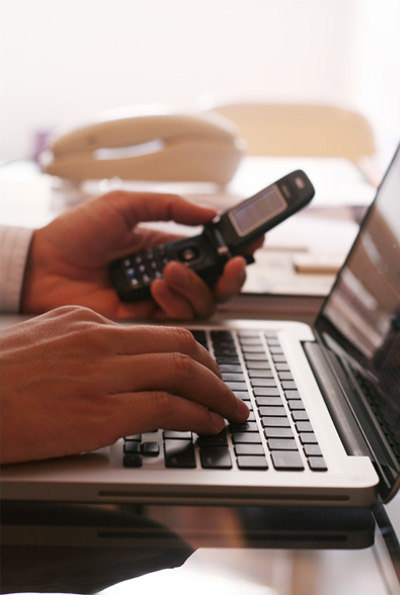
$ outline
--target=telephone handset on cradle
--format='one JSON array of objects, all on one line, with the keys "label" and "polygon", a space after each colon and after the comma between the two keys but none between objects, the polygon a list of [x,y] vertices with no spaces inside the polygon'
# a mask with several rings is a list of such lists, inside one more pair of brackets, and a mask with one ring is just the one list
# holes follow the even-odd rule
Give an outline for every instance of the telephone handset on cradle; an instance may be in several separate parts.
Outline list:
[{"label": "telephone handset on cradle", "polygon": [[96,121],[69,131],[53,139],[50,149],[42,161],[43,170],[47,173],[66,179],[78,182],[85,180],[103,179],[117,177],[123,180],[133,180],[205,182],[213,182],[219,185],[225,185],[231,180],[239,164],[245,149],[245,144],[229,121],[216,114],[195,115],[189,114],[155,113],[146,115],[117,110],[105,114]]}]

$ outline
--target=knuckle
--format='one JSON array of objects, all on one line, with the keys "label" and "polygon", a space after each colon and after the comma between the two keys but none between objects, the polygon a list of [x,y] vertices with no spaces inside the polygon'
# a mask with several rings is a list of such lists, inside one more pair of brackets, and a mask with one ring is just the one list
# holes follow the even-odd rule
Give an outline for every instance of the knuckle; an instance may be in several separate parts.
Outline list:
[{"label": "knuckle", "polygon": [[68,317],[77,318],[84,315],[84,312],[88,309],[82,306],[74,305],[64,305],[66,306],[61,306],[53,310],[52,313],[57,316],[64,316]]},{"label": "knuckle", "polygon": [[96,321],[105,320],[102,316],[89,308],[81,306],[75,305],[69,306],[63,306],[57,309],[58,314],[67,316],[77,320],[78,321]]},{"label": "knuckle", "polygon": [[189,376],[193,374],[193,369],[194,363],[191,357],[184,353],[178,352],[173,353],[174,364],[174,368],[179,377],[185,376]]},{"label": "knuckle", "polygon": [[100,315],[89,309],[81,308],[72,315],[72,320],[69,325],[70,333],[77,345],[93,350],[100,351],[104,351],[108,345],[112,345],[110,338],[109,328],[114,328],[114,324],[108,321]]},{"label": "knuckle", "polygon": [[185,328],[181,327],[177,327],[173,329],[178,343],[184,351],[188,351],[190,352],[196,347],[197,343],[193,336],[191,332]]},{"label": "knuckle", "polygon": [[125,199],[126,195],[126,191],[119,189],[115,189],[108,192],[108,193],[104,195],[104,200],[107,201],[111,200],[116,201],[122,200]]}]

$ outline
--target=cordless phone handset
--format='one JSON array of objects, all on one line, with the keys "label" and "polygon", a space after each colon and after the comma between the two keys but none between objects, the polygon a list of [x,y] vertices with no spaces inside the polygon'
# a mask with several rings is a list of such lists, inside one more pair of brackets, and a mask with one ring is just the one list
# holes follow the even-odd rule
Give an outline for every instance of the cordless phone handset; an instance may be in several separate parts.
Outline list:
[{"label": "cordless phone handset", "polygon": [[[150,297],[150,285],[153,280],[162,277],[162,270],[169,261],[176,260],[191,268],[209,284],[215,282],[222,272],[225,264],[230,257],[237,255],[242,255],[248,246],[261,237],[269,230],[308,204],[314,195],[314,188],[304,171],[298,170],[289,174],[225,212],[206,225],[200,235],[172,242],[127,256],[112,263],[110,268],[111,278],[119,296],[122,301],[134,301]],[[248,263],[254,262],[253,256],[247,256]]]}]

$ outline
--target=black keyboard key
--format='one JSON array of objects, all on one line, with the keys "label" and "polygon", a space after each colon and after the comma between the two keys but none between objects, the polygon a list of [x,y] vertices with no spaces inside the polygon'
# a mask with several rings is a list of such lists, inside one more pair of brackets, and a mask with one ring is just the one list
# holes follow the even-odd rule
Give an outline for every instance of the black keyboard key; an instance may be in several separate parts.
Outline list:
[{"label": "black keyboard key", "polygon": [[246,470],[264,470],[268,469],[267,461],[264,456],[238,456],[237,459],[237,464],[239,469]]},{"label": "black keyboard key", "polygon": [[247,422],[239,423],[231,423],[228,427],[232,433],[237,432],[257,432],[260,430],[259,429],[256,422],[254,421],[248,422],[250,421],[245,421]]},{"label": "black keyboard key", "polygon": [[301,421],[295,423],[296,429],[299,433],[302,432],[312,432],[313,430],[311,423],[308,421]]},{"label": "black keyboard key", "polygon": [[284,362],[277,362],[275,363],[275,367],[278,372],[281,371],[290,371],[290,367],[288,363],[286,361]]},{"label": "black keyboard key", "polygon": [[303,410],[294,410],[290,413],[292,413],[292,417],[294,421],[309,421],[309,418],[307,412]]},{"label": "black keyboard key", "polygon": [[266,357],[265,351],[264,353],[254,354],[244,354],[244,358],[246,361],[248,366],[251,367],[252,362],[264,362],[268,365],[269,365],[267,355]]},{"label": "black keyboard key", "polygon": [[244,373],[232,373],[222,372],[222,380],[225,382],[245,382],[245,378],[243,374]]},{"label": "black keyboard key", "polygon": [[303,403],[301,399],[297,399],[299,400],[291,400],[287,401],[287,404],[289,408],[291,411],[300,410],[304,410],[305,408]]},{"label": "black keyboard key", "polygon": [[216,358],[225,356],[229,357],[234,356],[232,357],[237,357],[237,351],[235,347],[229,349],[225,347],[226,348],[218,348],[214,349],[214,353]]},{"label": "black keyboard key", "polygon": [[239,336],[239,340],[241,345],[244,346],[258,345],[262,345],[262,342],[260,338],[258,337],[243,337]]},{"label": "black keyboard key", "polygon": [[280,345],[278,344],[274,344],[270,342],[268,342],[269,349],[271,353],[272,354],[276,355],[276,354],[280,355],[283,354],[283,351]]},{"label": "black keyboard key", "polygon": [[268,361],[257,361],[251,360],[253,361],[248,361],[246,362],[246,366],[248,370],[266,369],[270,369],[270,366]]},{"label": "black keyboard key", "polygon": [[124,467],[130,467],[135,468],[142,467],[143,463],[143,459],[141,454],[125,454],[123,458],[123,463]]},{"label": "black keyboard key", "polygon": [[246,391],[241,391],[233,390],[232,392],[240,399],[244,401],[248,401],[250,400],[250,396],[248,392]]},{"label": "black keyboard key", "polygon": [[198,439],[198,443],[201,447],[207,445],[212,445],[216,446],[218,445],[223,446],[227,445],[227,438],[225,430],[224,430],[218,434],[214,435],[200,435]]},{"label": "black keyboard key", "polygon": [[272,388],[277,387],[276,379],[272,378],[252,378],[251,381],[252,387],[268,387]]},{"label": "black keyboard key", "polygon": [[242,366],[239,364],[221,364],[219,367],[220,371],[222,374],[227,373],[238,373],[242,372]]},{"label": "black keyboard key", "polygon": [[261,438],[259,434],[260,433],[248,432],[234,432],[232,435],[232,440],[234,444],[244,444],[242,443],[251,444],[261,444],[262,442]]},{"label": "black keyboard key", "polygon": [[264,396],[260,397],[256,397],[255,399],[258,406],[282,406],[282,399],[279,397],[271,397]]},{"label": "black keyboard key", "polygon": [[282,381],[282,388],[285,390],[296,390],[297,388],[297,386],[295,382],[293,381]]},{"label": "black keyboard key", "polygon": [[317,438],[313,432],[310,432],[306,433],[300,433],[299,436],[300,440],[302,444],[318,444]]},{"label": "black keyboard key", "polygon": [[314,457],[318,456],[322,456],[322,452],[318,444],[305,444],[303,448],[306,455],[307,456],[312,456]]},{"label": "black keyboard key", "polygon": [[316,471],[327,471],[327,466],[323,457],[309,457],[308,459],[308,463],[311,470]]},{"label": "black keyboard key", "polygon": [[210,334],[211,334],[212,339],[215,341],[232,340],[232,332],[228,330],[212,330]]},{"label": "black keyboard key", "polygon": [[273,378],[273,373],[271,369],[249,369],[248,372],[250,378]]},{"label": "black keyboard key", "polygon": [[191,440],[192,438],[192,433],[189,431],[180,431],[164,430],[163,433],[163,438],[166,439],[182,439]]},{"label": "black keyboard key", "polygon": [[254,387],[253,390],[254,395],[258,397],[259,396],[280,396],[280,393],[278,388],[264,387]]},{"label": "black keyboard key", "polygon": [[218,335],[211,331],[211,338],[213,345],[217,346],[226,345],[233,345],[234,343],[234,338],[232,334],[228,330],[228,333],[224,335]]},{"label": "black keyboard key", "polygon": [[141,443],[137,441],[126,441],[124,444],[123,449],[124,453],[129,454],[140,454],[141,452]]},{"label": "black keyboard key", "polygon": [[242,331],[238,331],[238,335],[242,341],[242,339],[252,338],[256,338],[260,339],[260,335],[258,331],[246,330],[240,330]]},{"label": "black keyboard key", "polygon": [[286,362],[286,358],[284,355],[280,354],[274,354],[273,353],[272,358],[275,364],[282,363],[288,363]]},{"label": "black keyboard key", "polygon": [[297,444],[294,438],[272,438],[268,440],[268,446],[271,451],[278,450],[283,450],[298,451]]},{"label": "black keyboard key", "polygon": [[294,436],[291,428],[279,427],[268,427],[264,429],[264,433],[267,439],[276,438],[293,438]]},{"label": "black keyboard key", "polygon": [[262,344],[260,343],[259,345],[253,344],[255,345],[248,345],[242,344],[242,351],[244,354],[261,353],[265,354],[265,350]]},{"label": "black keyboard key", "polygon": [[282,381],[284,380],[288,380],[292,381],[293,379],[292,373],[289,371],[280,371],[282,372],[278,372],[279,379]]},{"label": "black keyboard key", "polygon": [[297,471],[304,470],[304,466],[301,457],[299,453],[295,451],[274,451],[271,453],[271,457],[275,470]]},{"label": "black keyboard key", "polygon": [[266,417],[262,417],[261,420],[263,427],[290,427],[290,422],[288,418],[286,417],[274,417],[268,416]]},{"label": "black keyboard key", "polygon": [[226,364],[231,364],[238,365],[240,364],[239,360],[237,356],[218,356],[215,358],[218,365],[220,366]]},{"label": "black keyboard key", "polygon": [[296,400],[301,398],[300,395],[300,393],[296,390],[288,390],[290,391],[285,391],[285,398],[288,400]]},{"label": "black keyboard key", "polygon": [[233,391],[247,391],[247,386],[245,382],[226,382],[226,385]]},{"label": "black keyboard key", "polygon": [[206,332],[202,330],[192,330],[190,331],[196,340],[196,341],[204,345],[207,343],[206,334]]},{"label": "black keyboard key", "polygon": [[153,441],[149,441],[147,442],[143,442],[141,446],[141,449],[143,456],[151,457],[155,457],[159,455],[160,453],[159,443]]},{"label": "black keyboard key", "polygon": [[264,455],[264,449],[262,445],[260,444],[236,444],[234,448],[236,455]]},{"label": "black keyboard key", "polygon": [[283,406],[279,407],[273,406],[275,407],[261,407],[259,408],[259,412],[260,416],[275,416],[280,417],[287,416],[286,410]]},{"label": "black keyboard key", "polygon": [[218,446],[205,446],[200,449],[200,454],[201,464],[203,468],[222,469],[228,469],[232,468],[232,463],[231,458],[228,447]]},{"label": "black keyboard key", "polygon": [[164,441],[165,466],[171,468],[195,468],[196,464],[194,446],[191,440],[179,440],[169,439]]}]

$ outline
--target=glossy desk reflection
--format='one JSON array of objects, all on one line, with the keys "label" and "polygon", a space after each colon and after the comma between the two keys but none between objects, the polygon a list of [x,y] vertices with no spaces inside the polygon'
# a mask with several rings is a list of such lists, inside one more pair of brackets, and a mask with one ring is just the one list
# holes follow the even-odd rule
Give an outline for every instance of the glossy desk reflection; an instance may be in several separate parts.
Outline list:
[{"label": "glossy desk reflection", "polygon": [[[161,570],[176,568],[173,575],[162,575],[167,594],[169,578],[176,586],[175,593],[180,593],[180,587],[189,570],[198,578],[198,586],[220,571],[227,581],[245,585],[247,580],[247,593],[252,593],[252,585],[263,586],[261,593],[285,595],[305,593],[309,594],[343,593],[343,581],[350,564],[355,573],[351,581],[356,589],[367,586],[363,593],[377,595],[396,592],[387,588],[388,583],[398,586],[393,567],[388,561],[387,552],[378,554],[390,568],[381,573],[383,562],[377,563],[377,534],[381,540],[382,531],[377,530],[374,516],[369,509],[286,508],[250,507],[126,506],[99,506],[4,502],[2,508],[2,592],[48,592],[93,593],[111,586],[117,594],[121,582],[152,573],[147,579],[154,581]],[[134,579],[130,586],[134,592],[136,584]],[[330,583],[329,591],[323,586]],[[333,585],[331,575],[336,577]]]}]

